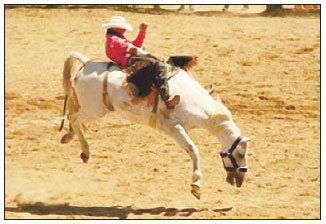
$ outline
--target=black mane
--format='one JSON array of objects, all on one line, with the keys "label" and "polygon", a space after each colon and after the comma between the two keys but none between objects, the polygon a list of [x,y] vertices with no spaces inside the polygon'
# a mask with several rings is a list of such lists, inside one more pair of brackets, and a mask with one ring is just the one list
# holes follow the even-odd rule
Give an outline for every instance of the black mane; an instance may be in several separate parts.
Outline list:
[{"label": "black mane", "polygon": [[133,83],[137,88],[138,90],[138,96],[140,97],[144,97],[150,94],[152,90],[151,91],[151,87],[153,84],[156,85],[156,76],[157,70],[156,72],[155,66],[151,65],[152,66],[147,66],[140,69],[141,70],[136,71],[130,76],[127,78],[127,82]]}]

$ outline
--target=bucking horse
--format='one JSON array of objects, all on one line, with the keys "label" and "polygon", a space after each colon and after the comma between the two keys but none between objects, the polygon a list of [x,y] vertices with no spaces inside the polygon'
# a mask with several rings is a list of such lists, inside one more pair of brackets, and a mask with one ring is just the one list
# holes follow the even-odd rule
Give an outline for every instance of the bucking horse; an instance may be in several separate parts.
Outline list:
[{"label": "bucking horse", "polygon": [[68,143],[76,134],[81,144],[82,153],[79,155],[85,164],[90,157],[89,145],[84,136],[85,123],[102,117],[109,112],[115,112],[133,122],[150,126],[163,132],[174,139],[189,155],[193,163],[193,170],[191,186],[191,193],[200,200],[200,187],[201,175],[199,150],[188,134],[188,130],[195,128],[204,128],[217,137],[223,147],[220,154],[226,174],[226,181],[232,185],[242,187],[247,170],[247,158],[248,144],[251,138],[243,136],[240,130],[233,120],[231,113],[225,105],[218,99],[214,99],[206,89],[199,84],[186,70],[167,63],[169,78],[169,87],[170,95],[180,95],[180,102],[174,109],[168,110],[164,102],[160,100],[154,89],[148,96],[141,98],[135,96],[134,91],[138,87],[127,81],[130,74],[109,62],[91,60],[87,57],[77,52],[73,52],[64,62],[63,85],[65,93],[64,116],[60,129],[62,130],[65,117],[69,122],[69,131],[61,139],[62,144]]}]

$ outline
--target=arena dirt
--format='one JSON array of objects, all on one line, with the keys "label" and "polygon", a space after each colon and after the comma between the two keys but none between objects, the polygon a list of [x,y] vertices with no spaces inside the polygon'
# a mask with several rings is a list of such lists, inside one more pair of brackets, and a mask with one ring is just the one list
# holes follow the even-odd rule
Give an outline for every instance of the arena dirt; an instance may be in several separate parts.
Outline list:
[{"label": "arena dirt", "polygon": [[[141,14],[100,9],[51,10],[31,9],[5,9],[5,217],[9,219],[169,219],[243,219],[316,219],[320,217],[320,18],[278,17],[203,16],[184,14]],[[202,176],[201,201],[190,194],[192,163],[186,152],[167,136],[146,126],[139,125],[120,118],[118,114],[112,113],[99,120],[88,125],[89,131],[86,135],[90,145],[91,159],[84,165],[79,157],[81,150],[77,137],[68,145],[60,145],[60,139],[63,134],[58,132],[63,102],[62,73],[64,60],[74,49],[92,58],[104,58],[104,30],[100,27],[113,15],[125,16],[136,31],[126,34],[129,39],[135,38],[140,22],[146,22],[149,27],[144,45],[146,50],[162,59],[172,55],[197,55],[200,63],[189,72],[204,86],[215,84],[217,94],[232,112],[234,119],[244,135],[255,137],[250,146],[249,157],[249,172],[242,188],[238,189],[229,185],[219,157],[221,146],[218,140],[203,129],[190,130],[190,135],[200,149]]]}]

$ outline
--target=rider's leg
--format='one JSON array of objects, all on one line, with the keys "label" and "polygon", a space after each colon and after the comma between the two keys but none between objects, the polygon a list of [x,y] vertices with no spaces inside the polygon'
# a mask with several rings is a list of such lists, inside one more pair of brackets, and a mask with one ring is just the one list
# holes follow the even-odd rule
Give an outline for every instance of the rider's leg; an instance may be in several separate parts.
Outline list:
[{"label": "rider's leg", "polygon": [[156,81],[156,86],[163,101],[165,101],[166,105],[168,109],[172,109],[178,104],[180,100],[180,96],[178,95],[177,95],[172,98],[170,97],[169,90],[167,73],[167,69],[164,63],[160,62],[157,62],[156,65],[156,74],[157,72]]}]

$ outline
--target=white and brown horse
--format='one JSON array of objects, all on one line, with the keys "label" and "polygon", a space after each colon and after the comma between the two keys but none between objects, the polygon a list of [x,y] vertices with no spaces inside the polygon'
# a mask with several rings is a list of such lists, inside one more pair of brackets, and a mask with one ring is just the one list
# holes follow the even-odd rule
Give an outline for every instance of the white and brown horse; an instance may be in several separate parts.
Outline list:
[{"label": "white and brown horse", "polygon": [[[160,100],[157,107],[157,113],[152,114],[152,107],[148,107],[148,101],[144,100],[135,104],[134,99],[126,88],[126,80],[127,74],[114,66],[108,70],[108,62],[93,62],[86,57],[74,51],[66,60],[64,66],[63,81],[68,107],[69,132],[62,137],[61,143],[68,143],[76,133],[82,148],[81,158],[86,163],[90,156],[89,147],[83,133],[83,123],[89,121],[102,117],[107,113],[114,110],[117,113],[133,122],[152,126],[170,136],[184,148],[191,158],[193,163],[193,173],[191,187],[191,192],[195,197],[200,198],[200,183],[201,175],[199,150],[187,133],[187,130],[198,127],[206,129],[219,139],[222,145],[221,158],[227,174],[226,180],[232,185],[236,183],[237,187],[241,187],[247,170],[247,154],[249,138],[242,136],[240,130],[232,119],[231,112],[219,101],[214,99],[206,89],[205,89],[185,71],[181,69],[174,71],[175,75],[169,80],[170,95],[181,95],[180,103],[172,110],[167,110],[164,102]],[[83,64],[78,71],[74,71],[74,64],[79,61]],[[172,70],[170,65],[166,65]]]}]

